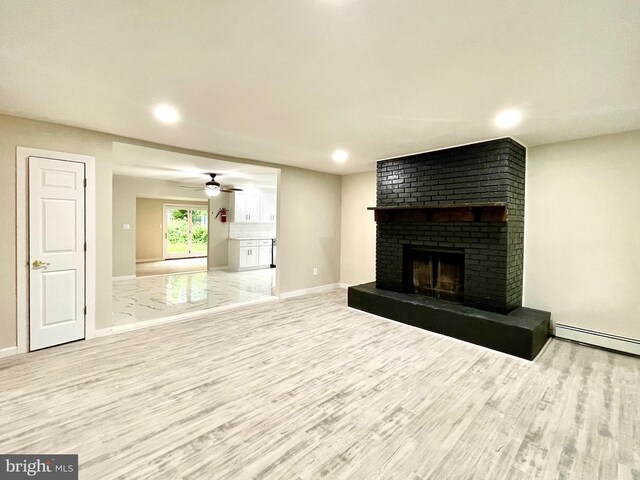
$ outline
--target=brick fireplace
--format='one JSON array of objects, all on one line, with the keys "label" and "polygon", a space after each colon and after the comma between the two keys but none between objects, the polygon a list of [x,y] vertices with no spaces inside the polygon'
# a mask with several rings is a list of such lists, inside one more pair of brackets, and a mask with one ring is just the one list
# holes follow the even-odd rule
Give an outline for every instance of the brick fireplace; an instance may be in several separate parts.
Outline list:
[{"label": "brick fireplace", "polygon": [[[377,225],[376,250],[376,283],[350,288],[348,305],[401,321],[409,314],[403,310],[411,310],[413,317],[404,322],[527,358],[543,346],[548,335],[549,313],[521,308],[524,243],[525,148],[511,138],[505,138],[459,147],[379,161],[377,167],[377,205],[373,208]],[[514,329],[529,329],[532,336],[523,331],[526,344],[515,348],[495,339]],[[503,325],[492,330],[486,321]]]},{"label": "brick fireplace", "polygon": [[461,303],[488,310],[507,312],[521,305],[524,224],[525,148],[513,140],[508,138],[444,150],[377,162],[377,202],[376,283],[379,288],[397,291],[408,291],[412,288],[406,282],[404,253],[408,248],[456,249],[464,255],[464,291],[460,297]]}]

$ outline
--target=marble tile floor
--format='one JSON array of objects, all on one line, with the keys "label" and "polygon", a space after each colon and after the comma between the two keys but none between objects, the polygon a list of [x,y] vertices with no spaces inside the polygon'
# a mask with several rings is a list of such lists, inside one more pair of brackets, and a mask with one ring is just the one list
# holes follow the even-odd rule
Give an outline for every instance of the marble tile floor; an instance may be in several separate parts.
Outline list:
[{"label": "marble tile floor", "polygon": [[233,272],[225,270],[218,270],[145,277],[128,280],[114,281],[113,286],[112,317],[112,327],[117,327],[220,307],[273,298],[275,285],[275,268],[241,272]]},{"label": "marble tile floor", "polygon": [[198,271],[207,271],[207,257],[199,257],[195,258],[174,259],[151,262],[136,263],[136,277],[158,275],[163,275],[181,273],[190,273]]}]

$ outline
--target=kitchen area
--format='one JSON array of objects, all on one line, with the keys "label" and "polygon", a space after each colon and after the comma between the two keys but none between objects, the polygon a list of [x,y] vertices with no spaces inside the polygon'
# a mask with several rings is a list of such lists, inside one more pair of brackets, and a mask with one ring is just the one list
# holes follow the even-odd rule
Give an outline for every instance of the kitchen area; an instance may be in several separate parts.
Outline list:
[{"label": "kitchen area", "polygon": [[275,242],[276,235],[278,170],[268,167],[230,162],[118,142],[114,142],[112,147],[114,158],[112,182],[113,269],[111,328],[115,331],[125,331],[198,313],[277,299],[276,276],[277,254]]},{"label": "kitchen area", "polygon": [[275,269],[277,264],[276,225],[277,197],[275,188],[246,188],[242,191],[234,192],[231,196],[229,204],[229,213],[230,217],[228,251],[228,270],[239,272],[251,270]]}]

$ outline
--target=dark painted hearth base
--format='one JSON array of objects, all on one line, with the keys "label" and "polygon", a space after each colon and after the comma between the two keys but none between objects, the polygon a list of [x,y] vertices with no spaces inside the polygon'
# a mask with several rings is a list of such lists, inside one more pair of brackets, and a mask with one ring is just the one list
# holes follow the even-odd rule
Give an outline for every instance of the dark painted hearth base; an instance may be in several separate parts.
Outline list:
[{"label": "dark painted hearth base", "polygon": [[348,288],[348,306],[417,327],[459,339],[482,346],[529,360],[533,360],[549,339],[550,319],[549,312],[520,307],[505,315],[478,309],[417,294],[400,293],[376,288],[374,282]]}]

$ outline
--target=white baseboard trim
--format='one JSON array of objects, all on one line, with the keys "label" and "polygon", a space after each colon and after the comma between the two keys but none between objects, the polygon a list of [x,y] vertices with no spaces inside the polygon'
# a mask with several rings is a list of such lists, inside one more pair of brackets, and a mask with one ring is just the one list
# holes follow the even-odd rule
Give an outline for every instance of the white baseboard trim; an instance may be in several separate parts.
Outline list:
[{"label": "white baseboard trim", "polygon": [[270,266],[266,265],[257,265],[259,266],[246,267],[238,268],[237,270],[231,269],[229,271],[236,272],[254,271],[259,270],[267,270],[271,268]]},{"label": "white baseboard trim", "polygon": [[619,351],[636,355],[640,355],[640,340],[581,328],[560,324],[556,324],[555,331],[555,335],[559,338],[570,340]]},{"label": "white baseboard trim", "polygon": [[17,345],[12,347],[8,347],[1,349],[0,350],[0,358],[11,356],[18,354],[18,349]]},{"label": "white baseboard trim", "polygon": [[208,269],[209,271],[220,270],[224,270],[230,268],[227,266],[221,266],[217,267],[212,267]]},{"label": "white baseboard trim", "polygon": [[325,293],[339,288],[343,288],[340,283],[333,283],[335,284],[330,284],[304,289],[282,293],[280,295],[280,299],[286,299],[303,295],[310,294],[321,293]]},{"label": "white baseboard trim", "polygon": [[340,288],[347,289],[351,286],[353,285],[345,283],[344,283],[340,283],[338,284]]},{"label": "white baseboard trim", "polygon": [[103,329],[96,332],[96,336],[104,336],[128,332],[165,324],[183,321],[219,313],[244,307],[257,304],[278,301],[278,297],[267,297],[240,303],[238,303],[216,307],[159,318],[122,325],[114,326],[108,329]]},{"label": "white baseboard trim", "polygon": [[161,257],[157,257],[159,258],[152,258],[140,259],[136,259],[136,264],[141,263],[148,263],[153,262],[162,261],[165,259]]},{"label": "white baseboard trim", "polygon": [[112,277],[112,281],[121,281],[135,279],[136,277],[136,275],[130,275],[128,276],[124,276]]},{"label": "white baseboard trim", "polygon": [[95,332],[95,337],[93,338],[97,338],[106,336],[111,335],[112,331],[112,328],[107,328],[103,329],[97,329]]}]

